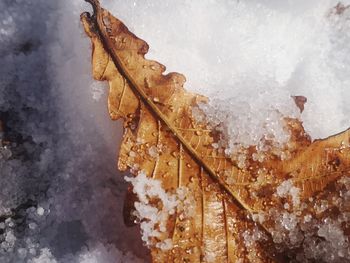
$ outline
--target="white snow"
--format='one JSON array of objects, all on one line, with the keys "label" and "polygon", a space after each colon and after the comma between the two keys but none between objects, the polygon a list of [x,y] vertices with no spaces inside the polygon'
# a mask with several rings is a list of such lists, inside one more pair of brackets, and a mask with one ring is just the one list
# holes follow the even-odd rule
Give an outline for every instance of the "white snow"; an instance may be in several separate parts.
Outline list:
[{"label": "white snow", "polygon": [[290,178],[289,180],[283,181],[277,188],[277,195],[280,197],[285,197],[290,196],[294,207],[296,207],[300,205],[300,197],[299,195],[300,191],[301,190],[293,185],[293,182]]},{"label": "white snow", "polygon": [[77,263],[113,263],[111,262],[120,263],[128,262],[139,263],[143,263],[144,261],[138,258],[137,258],[129,252],[127,253],[123,253],[112,245],[108,245],[106,246],[100,243],[97,244],[97,245],[90,250],[84,250],[80,255],[78,259]]},{"label": "white snow", "polygon": [[[7,131],[0,127],[0,189],[0,216],[10,219],[0,223],[3,229],[0,233],[0,262],[71,263],[79,262],[80,257],[88,256],[91,250],[95,254],[89,262],[136,262],[136,258],[143,258],[147,261],[147,252],[140,241],[138,229],[129,229],[124,226],[121,214],[126,184],[115,168],[115,157],[121,132],[121,125],[109,119],[106,103],[106,92],[96,92],[106,88],[106,83],[93,81],[91,75],[90,40],[86,37],[79,20],[80,12],[91,11],[91,6],[83,1],[56,1],[52,0],[18,1],[0,1],[0,60],[3,65],[0,69],[0,120],[6,122]],[[111,249],[109,259],[104,260]],[[13,212],[18,217],[12,220]],[[12,141],[9,145],[2,141]]]},{"label": "white snow", "polygon": [[[297,116],[297,111],[290,95],[302,95],[308,98],[302,118],[307,131],[315,138],[326,137],[350,127],[348,113],[350,109],[347,102],[349,95],[350,70],[349,51],[350,30],[349,11],[341,18],[329,14],[332,7],[336,6],[338,0],[282,1],[277,0],[225,1],[218,2],[209,0],[199,1],[150,1],[134,0],[134,5],[117,3],[111,0],[102,0],[103,4],[126,23],[131,30],[150,44],[149,57],[166,65],[169,71],[177,71],[185,74],[187,78],[186,88],[209,96],[211,100],[209,108],[215,110],[217,114],[224,115],[222,121],[228,124],[232,135],[236,137],[231,141],[244,138],[243,144],[250,142],[255,143],[257,139],[252,137],[261,135],[260,129],[270,116],[278,123],[279,115],[273,109],[277,109],[281,114]],[[251,138],[244,136],[247,132]],[[273,131],[280,136],[281,132]],[[350,3],[342,0],[345,5]]]},{"label": "white snow", "polygon": [[[140,226],[142,234],[142,239],[148,247],[154,246],[158,247],[165,251],[172,248],[172,241],[168,235],[168,230],[166,226],[170,216],[174,214],[176,210],[178,216],[182,215],[183,219],[193,216],[193,200],[191,200],[189,192],[187,188],[183,187],[178,188],[175,193],[171,193],[167,192],[163,189],[161,181],[147,177],[146,173],[144,171],[140,171],[136,177],[125,177],[126,181],[131,183],[133,187],[133,192],[137,195],[138,201],[134,203],[135,209],[134,214],[140,221]],[[153,238],[156,237],[159,241],[155,243]]]}]

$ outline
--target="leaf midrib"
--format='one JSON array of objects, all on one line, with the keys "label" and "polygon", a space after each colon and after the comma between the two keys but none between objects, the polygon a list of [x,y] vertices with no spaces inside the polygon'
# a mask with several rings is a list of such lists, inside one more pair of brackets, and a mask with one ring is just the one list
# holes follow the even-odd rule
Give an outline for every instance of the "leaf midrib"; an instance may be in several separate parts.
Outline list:
[{"label": "leaf midrib", "polygon": [[232,191],[223,180],[214,172],[212,168],[203,161],[195,150],[187,143],[185,139],[155,104],[152,100],[144,91],[144,90],[137,85],[132,76],[121,60],[115,52],[113,52],[113,45],[108,38],[106,39],[103,34],[102,30],[100,29],[100,25],[104,25],[100,15],[101,9],[98,3],[94,0],[85,0],[92,4],[94,8],[94,13],[91,19],[95,19],[97,23],[94,24],[97,25],[96,32],[100,39],[103,44],[106,51],[110,56],[119,72],[126,80],[128,82],[131,89],[135,94],[146,106],[155,117],[161,120],[169,129],[173,134],[176,139],[181,143],[191,156],[198,164],[204,168],[204,169],[214,181],[216,181],[223,190],[230,195],[233,200],[239,207],[244,209],[251,214],[254,212],[246,203],[239,198],[237,194]]}]

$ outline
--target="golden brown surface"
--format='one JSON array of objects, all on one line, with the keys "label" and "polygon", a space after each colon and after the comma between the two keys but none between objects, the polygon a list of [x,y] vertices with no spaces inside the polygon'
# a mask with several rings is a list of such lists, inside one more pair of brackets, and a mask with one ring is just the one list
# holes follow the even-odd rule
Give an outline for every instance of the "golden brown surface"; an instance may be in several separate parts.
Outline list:
[{"label": "golden brown surface", "polygon": [[[82,14],[82,20],[86,32],[91,39],[93,47],[92,61],[94,79],[109,81],[108,109],[112,120],[123,119],[125,130],[118,160],[118,167],[122,172],[132,167],[132,171],[143,170],[149,176],[162,182],[163,188],[170,192],[181,186],[187,186],[194,198],[195,216],[183,218],[178,212],[168,221],[167,230],[172,239],[173,249],[166,252],[151,246],[152,262],[237,262],[239,258],[244,262],[271,262],[284,261],[280,257],[276,257],[268,231],[274,223],[267,220],[257,225],[268,239],[263,242],[248,246],[242,241],[242,232],[253,229],[257,224],[251,219],[251,215],[263,212],[267,213],[273,208],[280,209],[287,200],[274,194],[278,185],[289,178],[300,190],[301,203],[305,201],[309,213],[315,213],[313,204],[307,201],[311,196],[316,200],[321,196],[327,196],[327,190],[331,192],[333,183],[342,176],[349,176],[350,161],[349,146],[349,130],[327,139],[311,142],[299,121],[292,119],[286,119],[286,127],[292,132],[292,139],[288,146],[288,160],[280,160],[276,153],[270,152],[262,163],[248,158],[245,168],[238,168],[236,161],[212,146],[216,139],[215,133],[207,128],[206,123],[198,123],[192,116],[192,107],[208,99],[200,95],[191,93],[184,89],[185,77],[178,73],[163,74],[165,67],[158,62],[144,59],[148,49],[148,45],[129,31],[124,24],[98,5],[98,1],[90,1],[94,7],[94,15]],[[156,158],[149,153],[151,146],[158,151]],[[251,157],[255,151],[253,147],[248,150]],[[300,107],[305,106],[299,101]]]}]

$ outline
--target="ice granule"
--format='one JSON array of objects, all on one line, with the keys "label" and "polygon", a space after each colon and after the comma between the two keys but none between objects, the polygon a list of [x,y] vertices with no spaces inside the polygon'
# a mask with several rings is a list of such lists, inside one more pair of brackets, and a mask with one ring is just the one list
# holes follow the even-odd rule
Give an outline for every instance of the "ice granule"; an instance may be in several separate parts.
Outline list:
[{"label": "ice granule", "polygon": [[[134,205],[135,209],[134,215],[140,220],[140,225],[142,233],[142,240],[149,246],[155,245],[155,246],[164,250],[168,250],[172,248],[172,241],[168,237],[168,232],[166,226],[170,216],[177,211],[177,215],[186,218],[194,216],[193,200],[189,197],[190,194],[186,187],[178,188],[176,192],[172,194],[165,191],[161,185],[161,181],[150,178],[149,179],[144,171],[140,171],[135,178],[125,177],[126,181],[131,183],[133,187],[133,191],[137,196],[139,201],[136,201]],[[151,204],[152,199],[161,201],[161,206]],[[153,237],[157,237],[159,241],[154,244]]]},{"label": "ice granule", "polygon": [[[156,237],[161,238],[161,233],[164,233],[166,237],[167,235],[166,223],[170,215],[174,213],[177,205],[176,195],[167,194],[161,186],[161,182],[147,177],[145,173],[142,171],[134,178],[125,177],[125,181],[132,183],[134,192],[137,196],[139,201],[135,202],[135,214],[141,221],[140,225],[142,233],[142,240],[149,246],[154,245],[151,238]],[[162,203],[162,208],[160,209],[157,207],[150,204],[151,199],[159,199]],[[169,246],[157,245],[166,248]]]},{"label": "ice granule", "polygon": [[289,231],[293,230],[297,225],[298,223],[297,219],[295,215],[290,213],[284,212],[282,215],[281,222],[282,226]]},{"label": "ice granule", "polygon": [[265,234],[256,227],[255,226],[252,230],[248,230],[244,231],[242,235],[244,242],[244,243],[247,248],[248,249],[255,245],[257,241],[261,241],[265,239],[267,239],[266,238]]},{"label": "ice granule", "polygon": [[261,162],[264,160],[263,152],[270,150],[271,141],[274,148],[282,149],[291,137],[289,131],[285,129],[284,117],[299,118],[299,111],[291,98],[289,103],[284,102],[282,105],[279,99],[284,96],[291,97],[287,94],[276,95],[280,92],[276,88],[275,94],[272,98],[270,95],[267,102],[264,94],[258,94],[250,97],[245,94],[235,94],[234,98],[224,99],[215,98],[210,100],[208,104],[203,103],[198,105],[199,109],[203,111],[206,117],[206,121],[211,128],[220,132],[221,137],[219,142],[225,149],[225,154],[230,155],[239,153],[241,149],[247,148],[251,146],[256,146],[258,153],[252,157]]},{"label": "ice granule", "polygon": [[50,250],[46,248],[44,248],[40,251],[40,255],[37,257],[36,257],[29,261],[29,263],[57,263],[57,262],[53,256]]},{"label": "ice granule", "polygon": [[38,212],[36,213],[40,216],[43,216],[45,212],[45,209],[41,207],[38,207],[36,212]]},{"label": "ice granule", "polygon": [[154,146],[151,146],[148,150],[148,154],[153,158],[157,158],[159,155],[158,149],[157,147],[153,145]]},{"label": "ice granule", "polygon": [[265,216],[263,212],[259,212],[261,213],[252,214],[252,218],[254,222],[258,222],[259,224],[263,224],[265,220]]},{"label": "ice granule", "polygon": [[165,251],[169,250],[173,248],[172,240],[168,238],[169,239],[166,239],[163,241],[156,244],[156,247],[160,248],[161,250]]},{"label": "ice granule", "polygon": [[295,207],[300,205],[300,189],[294,186],[292,181],[293,180],[289,179],[285,181],[284,181],[276,188],[276,192],[278,196],[283,197],[287,197],[288,195],[291,197],[294,208]]}]

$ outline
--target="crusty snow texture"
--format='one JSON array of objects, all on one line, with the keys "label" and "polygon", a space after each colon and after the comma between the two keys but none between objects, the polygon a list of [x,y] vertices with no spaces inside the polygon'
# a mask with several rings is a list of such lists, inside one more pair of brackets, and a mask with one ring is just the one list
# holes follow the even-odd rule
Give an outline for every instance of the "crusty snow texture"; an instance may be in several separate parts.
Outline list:
[{"label": "crusty snow texture", "polygon": [[[1,135],[13,143],[0,151],[0,263],[18,263],[22,262],[39,263],[84,263],[144,262],[136,258],[147,258],[137,228],[129,229],[124,226],[121,213],[126,186],[122,176],[116,171],[115,158],[121,129],[119,125],[110,121],[106,107],[105,84],[92,81],[91,75],[90,40],[86,37],[80,24],[79,17],[82,11],[91,11],[90,6],[83,1],[72,1],[40,0],[26,1],[0,0],[0,118],[6,120],[7,132]],[[100,101],[94,100],[100,96]]]},{"label": "crusty snow texture", "polygon": [[[155,59],[167,66],[168,71],[177,71],[185,74],[187,78],[187,88],[208,96],[212,99],[211,108],[226,113],[224,120],[234,131],[231,136],[246,139],[244,132],[260,133],[258,125],[262,126],[268,117],[278,118],[271,114],[271,109],[279,109],[281,113],[296,115],[295,109],[291,108],[291,95],[302,95],[308,98],[302,118],[308,132],[315,138],[326,137],[350,127],[349,115],[350,107],[348,102],[350,77],[350,59],[349,52],[350,30],[349,9],[343,17],[329,15],[331,8],[337,5],[339,0],[233,0],[175,1],[167,0],[157,1],[145,0],[130,1],[134,4],[118,4],[111,0],[102,0],[105,6],[124,21],[135,34],[148,42],[150,46],[149,58]],[[350,4],[350,0],[343,0],[344,5]],[[254,137],[249,140],[254,142]]]},{"label": "crusty snow texture", "polygon": [[[6,121],[6,132],[0,136],[13,143],[0,148],[0,262],[68,263],[73,262],[105,263],[114,262],[138,262],[137,258],[147,258],[136,228],[128,229],[124,227],[121,215],[125,184],[115,168],[115,158],[122,127],[109,120],[106,108],[106,84],[93,81],[91,77],[90,44],[80,25],[79,14],[91,8],[81,0],[0,0],[0,118]],[[283,114],[298,114],[290,100],[290,95],[303,95],[309,98],[301,118],[313,138],[324,137],[350,127],[349,114],[350,52],[350,19],[329,17],[328,10],[338,2],[331,0],[290,1],[270,0],[224,1],[204,0],[187,1],[157,0],[103,0],[103,4],[126,23],[130,29],[149,43],[151,48],[148,57],[164,63],[169,70],[184,73],[188,79],[187,88],[209,96],[212,101],[208,110],[220,114],[226,113],[224,121],[230,123],[228,135],[234,137],[233,144],[243,139],[246,145],[254,141],[253,135],[276,108]]]}]

